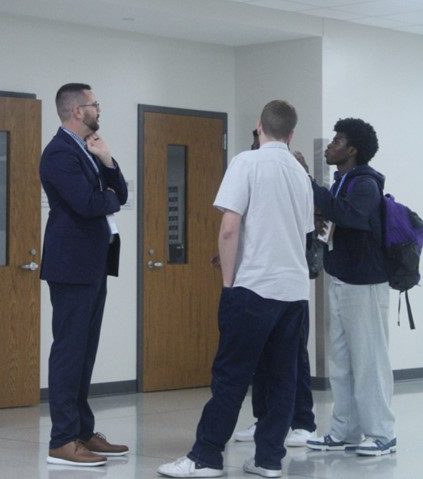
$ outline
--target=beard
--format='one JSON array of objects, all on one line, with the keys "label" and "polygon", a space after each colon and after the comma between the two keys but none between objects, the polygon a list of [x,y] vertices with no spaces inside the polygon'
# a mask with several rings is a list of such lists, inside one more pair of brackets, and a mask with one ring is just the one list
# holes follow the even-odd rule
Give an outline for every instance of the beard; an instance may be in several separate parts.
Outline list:
[{"label": "beard", "polygon": [[91,117],[87,112],[84,117],[83,122],[92,132],[96,132],[99,128],[99,122],[98,124],[99,115],[96,115],[96,117]]}]

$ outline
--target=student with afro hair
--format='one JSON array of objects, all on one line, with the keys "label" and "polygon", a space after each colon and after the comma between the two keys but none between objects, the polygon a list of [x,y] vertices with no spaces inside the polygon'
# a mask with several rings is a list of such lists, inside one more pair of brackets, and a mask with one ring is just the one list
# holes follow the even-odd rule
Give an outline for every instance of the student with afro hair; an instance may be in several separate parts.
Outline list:
[{"label": "student with afro hair", "polygon": [[[394,416],[390,406],[393,390],[393,378],[388,349],[389,286],[383,258],[381,213],[384,176],[368,165],[378,150],[378,139],[373,127],[360,119],[348,118],[337,121],[334,128],[336,134],[325,151],[326,163],[337,167],[334,184],[329,190],[312,181],[315,205],[321,212],[326,224],[328,238],[324,254],[324,267],[331,279],[329,289],[330,317],[329,326],[329,373],[334,402],[330,430],[326,435],[307,441],[307,446],[313,449],[341,451],[352,449],[359,455],[376,456],[392,453],[396,451],[396,439],[394,429]],[[302,156],[299,160],[307,170]]]}]

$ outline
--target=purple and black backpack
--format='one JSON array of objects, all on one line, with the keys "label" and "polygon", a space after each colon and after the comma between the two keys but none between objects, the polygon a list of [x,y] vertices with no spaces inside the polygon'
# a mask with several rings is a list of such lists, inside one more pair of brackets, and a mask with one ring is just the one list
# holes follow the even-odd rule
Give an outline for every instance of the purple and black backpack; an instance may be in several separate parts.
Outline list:
[{"label": "purple and black backpack", "polygon": [[[408,296],[408,290],[419,284],[420,279],[419,268],[420,257],[423,244],[423,220],[413,211],[406,206],[396,201],[394,197],[389,194],[385,194],[381,191],[383,200],[382,207],[382,237],[385,265],[390,287],[400,292],[398,312],[398,318],[401,304],[401,293],[405,292],[406,303],[409,321],[411,329],[415,329],[414,321]],[[352,188],[353,180],[348,184],[348,190]]]}]

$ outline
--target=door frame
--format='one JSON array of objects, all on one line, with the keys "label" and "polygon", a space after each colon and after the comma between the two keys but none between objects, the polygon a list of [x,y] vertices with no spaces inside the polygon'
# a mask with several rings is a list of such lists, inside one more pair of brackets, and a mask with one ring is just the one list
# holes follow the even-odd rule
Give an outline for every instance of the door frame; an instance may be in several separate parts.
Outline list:
[{"label": "door frame", "polygon": [[[38,315],[36,325],[38,329],[36,335],[38,339],[36,355],[38,364],[38,368],[37,375],[38,385],[36,388],[36,394],[33,402],[18,405],[9,407],[33,406],[40,403],[40,385],[39,385],[41,370],[40,355],[41,357],[41,335],[40,337],[41,329],[41,285],[39,280],[38,282]],[[21,100],[37,100],[40,105],[40,117],[39,130],[40,128],[39,145],[42,149],[42,140],[41,136],[42,124],[42,103],[35,93],[19,92],[0,90],[0,98],[9,98]],[[7,175],[7,215],[6,222],[7,236],[9,232],[10,215],[9,217],[10,197],[10,190],[12,187],[10,180],[10,171],[8,168]],[[41,196],[38,204],[39,218],[39,243],[36,247],[41,258],[41,247],[42,243],[41,232],[41,218],[42,214],[41,209]]]},{"label": "door frame", "polygon": [[143,332],[144,319],[143,314],[144,290],[143,259],[144,245],[143,226],[142,222],[144,217],[144,167],[145,163],[144,152],[144,113],[158,113],[185,116],[193,116],[197,117],[219,119],[223,121],[224,130],[222,139],[223,143],[223,172],[226,168],[227,164],[227,121],[228,117],[228,113],[157,106],[153,105],[138,104],[138,126],[137,149],[137,181],[138,185],[137,204],[137,311],[136,315],[137,319],[136,370],[137,377],[136,380],[138,393],[142,391],[143,377],[143,347],[144,343]]},{"label": "door frame", "polygon": [[36,94],[19,92],[3,91],[0,90],[0,97],[22,98],[31,99],[37,99]]}]

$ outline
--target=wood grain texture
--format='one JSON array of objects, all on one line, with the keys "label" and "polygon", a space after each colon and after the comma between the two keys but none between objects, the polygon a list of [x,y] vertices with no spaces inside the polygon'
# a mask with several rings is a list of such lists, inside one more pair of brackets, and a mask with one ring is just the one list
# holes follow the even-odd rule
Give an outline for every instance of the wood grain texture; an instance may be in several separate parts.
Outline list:
[{"label": "wood grain texture", "polygon": [[[222,148],[223,120],[217,119],[156,113],[145,113],[144,176],[145,180],[144,199],[144,252],[143,359],[143,391],[174,389],[210,385],[211,367],[218,341],[217,312],[221,283],[220,271],[214,269],[210,264],[210,257],[217,252],[217,236],[220,223],[220,215],[212,205],[223,175],[223,153]],[[186,242],[187,264],[167,264],[167,148],[170,144],[185,145],[187,150],[186,219]],[[151,270],[145,266],[151,259],[165,263],[163,269]],[[153,257],[147,253],[152,248],[155,252]]]},{"label": "wood grain texture", "polygon": [[[39,401],[40,325],[40,284],[38,271],[24,271],[19,265],[33,261],[40,263],[40,185],[38,173],[38,167],[41,149],[41,104],[40,100],[7,98],[0,98],[0,130],[8,132],[9,147],[8,162],[8,231],[7,235],[8,251],[7,265],[0,269],[0,407],[12,407],[35,404]],[[30,254],[31,248],[36,250],[36,256]]]}]

